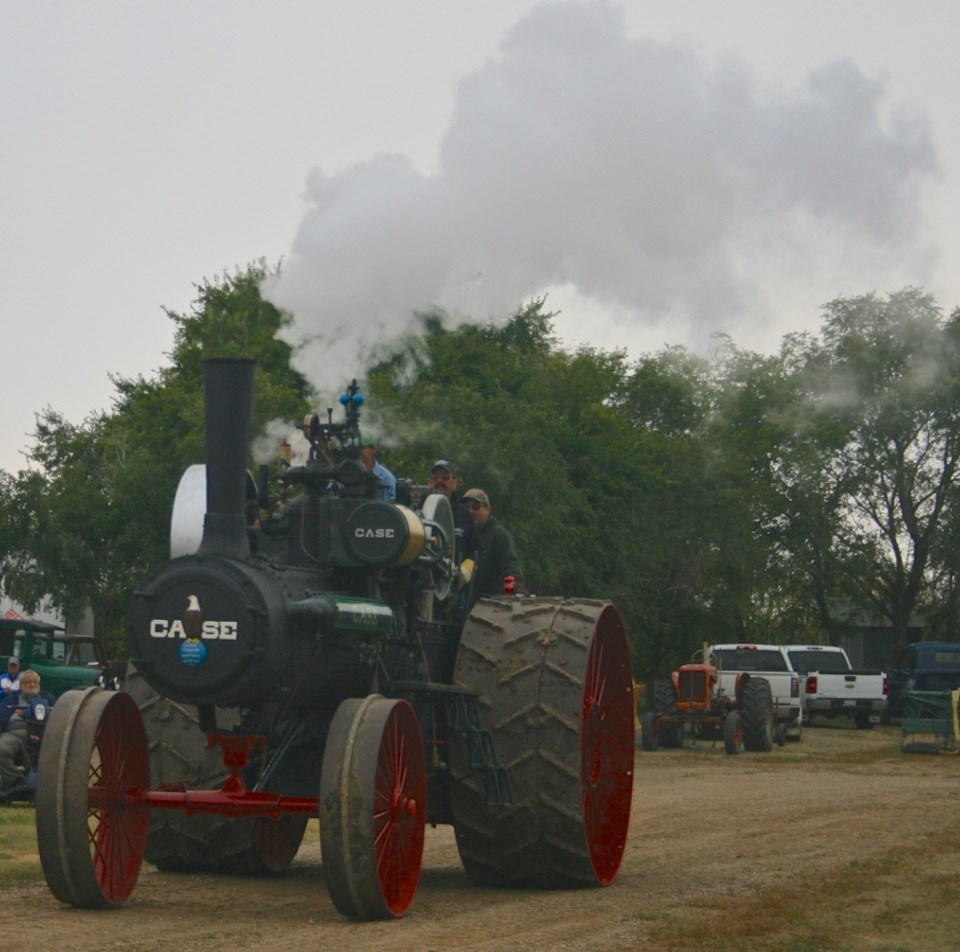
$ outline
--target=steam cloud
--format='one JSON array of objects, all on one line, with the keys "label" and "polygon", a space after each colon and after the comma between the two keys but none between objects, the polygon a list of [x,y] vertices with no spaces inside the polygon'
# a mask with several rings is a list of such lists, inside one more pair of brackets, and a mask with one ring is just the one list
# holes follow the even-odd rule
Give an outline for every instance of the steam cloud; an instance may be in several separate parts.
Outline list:
[{"label": "steam cloud", "polygon": [[756,328],[778,304],[790,280],[802,285],[824,277],[828,285],[815,307],[839,293],[861,293],[872,288],[836,286],[857,266],[880,268],[916,243],[922,188],[936,172],[936,152],[923,119],[888,109],[884,87],[846,60],[819,68],[795,91],[764,89],[735,62],[713,67],[686,46],[627,38],[620,10],[604,2],[543,4],[517,23],[488,64],[461,82],[450,127],[440,145],[436,172],[422,175],[404,156],[383,154],[333,174],[312,170],[305,189],[308,209],[281,275],[264,293],[296,318],[287,340],[301,348],[296,366],[323,390],[340,385],[377,342],[403,333],[415,311],[436,307],[477,320],[506,316],[536,294],[558,288],[575,296],[587,312],[573,315],[582,326],[598,313],[613,327],[668,326],[702,343],[713,331]]}]

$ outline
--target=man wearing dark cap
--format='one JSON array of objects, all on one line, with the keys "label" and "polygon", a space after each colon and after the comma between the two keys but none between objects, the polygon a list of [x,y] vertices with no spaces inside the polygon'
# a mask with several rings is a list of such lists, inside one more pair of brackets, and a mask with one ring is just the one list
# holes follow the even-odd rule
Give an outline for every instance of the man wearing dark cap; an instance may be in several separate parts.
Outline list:
[{"label": "man wearing dark cap", "polygon": [[455,464],[449,460],[441,459],[434,463],[428,474],[428,485],[431,493],[441,494],[448,498],[453,512],[456,541],[456,560],[458,565],[465,556],[470,554],[473,547],[474,522],[468,509],[459,498],[456,492],[458,484],[457,470]]},{"label": "man wearing dark cap", "polygon": [[492,517],[489,496],[481,489],[469,489],[462,498],[475,524],[475,545],[474,556],[476,565],[471,582],[469,601],[470,609],[480,597],[504,595],[504,578],[511,575],[517,583],[522,582],[522,566],[510,532]]}]

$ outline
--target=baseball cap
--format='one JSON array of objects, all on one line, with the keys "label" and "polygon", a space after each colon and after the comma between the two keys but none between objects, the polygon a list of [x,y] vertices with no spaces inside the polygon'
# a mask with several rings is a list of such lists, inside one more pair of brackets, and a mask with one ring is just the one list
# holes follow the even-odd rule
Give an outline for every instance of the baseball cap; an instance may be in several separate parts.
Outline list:
[{"label": "baseball cap", "polygon": [[15,664],[17,667],[20,664],[18,656],[10,656],[8,660],[8,664]]},{"label": "baseball cap", "polygon": [[441,459],[436,461],[430,469],[430,475],[434,474],[438,469],[445,469],[449,471],[451,475],[456,476],[457,472],[455,464],[450,461]]},{"label": "baseball cap", "polygon": [[490,504],[488,496],[483,490],[474,488],[467,491],[462,497],[464,501],[470,499],[475,500],[483,506],[489,508]]}]

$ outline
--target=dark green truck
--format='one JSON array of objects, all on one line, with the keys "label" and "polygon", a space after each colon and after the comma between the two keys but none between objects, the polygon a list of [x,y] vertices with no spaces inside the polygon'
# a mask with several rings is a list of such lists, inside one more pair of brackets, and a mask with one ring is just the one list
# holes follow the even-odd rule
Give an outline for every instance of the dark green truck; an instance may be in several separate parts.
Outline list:
[{"label": "dark green truck", "polygon": [[13,655],[20,659],[20,672],[32,669],[40,675],[42,689],[58,697],[69,689],[87,687],[98,684],[115,688],[118,675],[118,663],[108,661],[100,642],[93,636],[66,634],[63,626],[47,622],[28,619],[0,619],[0,671],[6,671],[8,658]]}]

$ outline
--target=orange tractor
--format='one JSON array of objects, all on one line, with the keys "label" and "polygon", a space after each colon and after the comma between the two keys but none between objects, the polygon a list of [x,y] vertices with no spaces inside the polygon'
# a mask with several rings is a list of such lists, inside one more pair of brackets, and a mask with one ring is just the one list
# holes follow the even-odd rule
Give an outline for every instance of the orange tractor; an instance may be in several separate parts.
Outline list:
[{"label": "orange tractor", "polygon": [[714,741],[722,739],[727,754],[736,754],[745,749],[749,751],[771,751],[775,739],[780,742],[769,681],[743,672],[736,678],[734,696],[725,693],[720,685],[720,670],[715,664],[695,660],[673,672],[669,683],[659,682],[655,688],[655,709],[644,714],[640,728],[641,747],[646,751],[656,751],[658,747],[677,748],[682,746],[685,725],[690,724],[693,737]]}]

